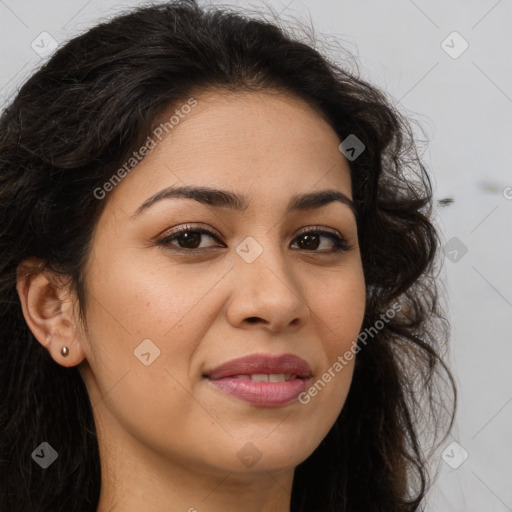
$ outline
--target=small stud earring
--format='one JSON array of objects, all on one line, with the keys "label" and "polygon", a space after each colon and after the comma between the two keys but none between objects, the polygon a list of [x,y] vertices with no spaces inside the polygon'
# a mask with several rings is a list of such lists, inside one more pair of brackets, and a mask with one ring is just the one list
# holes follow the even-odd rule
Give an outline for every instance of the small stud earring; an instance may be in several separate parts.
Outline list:
[{"label": "small stud earring", "polygon": [[69,352],[69,351],[68,347],[64,346],[61,349],[61,353],[64,357],[68,356]]}]

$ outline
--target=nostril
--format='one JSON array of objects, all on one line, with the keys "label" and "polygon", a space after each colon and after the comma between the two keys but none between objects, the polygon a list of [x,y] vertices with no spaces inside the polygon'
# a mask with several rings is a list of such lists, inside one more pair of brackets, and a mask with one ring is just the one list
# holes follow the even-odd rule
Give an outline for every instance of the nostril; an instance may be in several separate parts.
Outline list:
[{"label": "nostril", "polygon": [[260,321],[258,317],[251,317],[247,319],[248,322],[253,323]]}]

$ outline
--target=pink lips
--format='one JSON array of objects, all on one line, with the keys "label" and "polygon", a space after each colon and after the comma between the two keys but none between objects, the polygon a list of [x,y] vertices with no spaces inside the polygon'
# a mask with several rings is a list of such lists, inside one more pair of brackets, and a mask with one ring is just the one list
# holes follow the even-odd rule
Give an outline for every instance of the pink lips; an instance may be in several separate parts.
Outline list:
[{"label": "pink lips", "polygon": [[[305,360],[292,354],[285,354],[278,356],[262,354],[255,354],[229,361],[212,370],[208,371],[206,375],[212,385],[226,393],[231,394],[240,399],[255,405],[271,407],[282,406],[296,399],[298,395],[307,388],[311,379],[311,368]],[[280,382],[253,381],[250,376],[255,374],[285,374],[287,380]]]}]

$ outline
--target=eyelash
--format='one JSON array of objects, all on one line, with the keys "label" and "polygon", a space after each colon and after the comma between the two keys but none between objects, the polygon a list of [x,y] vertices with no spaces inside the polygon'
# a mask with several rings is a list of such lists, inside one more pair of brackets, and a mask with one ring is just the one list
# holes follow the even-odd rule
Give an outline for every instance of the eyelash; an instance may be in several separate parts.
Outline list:
[{"label": "eyelash", "polygon": [[[354,248],[347,242],[345,238],[332,231],[318,227],[312,227],[301,232],[294,240],[294,241],[304,235],[312,234],[313,233],[331,238],[334,242],[334,249],[327,251],[323,251],[303,249],[298,249],[308,252],[323,254],[331,254],[350,251]],[[156,243],[166,246],[173,245],[170,242],[176,239],[181,235],[185,233],[204,234],[209,236],[219,241],[219,239],[216,233],[205,228],[199,227],[193,227],[186,225],[163,237]],[[204,248],[185,248],[177,246],[174,246],[172,250],[187,253],[192,253],[207,250]]]}]

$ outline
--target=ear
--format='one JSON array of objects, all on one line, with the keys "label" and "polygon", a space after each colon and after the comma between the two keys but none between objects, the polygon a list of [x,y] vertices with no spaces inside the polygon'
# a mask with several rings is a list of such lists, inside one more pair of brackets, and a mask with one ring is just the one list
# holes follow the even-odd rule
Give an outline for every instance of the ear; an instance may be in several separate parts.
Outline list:
[{"label": "ear", "polygon": [[[47,349],[54,360],[62,366],[69,367],[77,365],[85,359],[85,355],[79,335],[80,331],[77,327],[79,323],[75,309],[77,300],[69,285],[70,279],[58,274],[45,270],[41,261],[35,258],[29,258],[20,263],[17,270],[17,289],[26,323],[37,340]],[[64,356],[61,352],[63,346],[68,348],[68,355]]]}]

